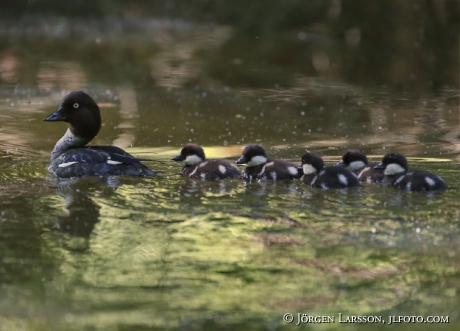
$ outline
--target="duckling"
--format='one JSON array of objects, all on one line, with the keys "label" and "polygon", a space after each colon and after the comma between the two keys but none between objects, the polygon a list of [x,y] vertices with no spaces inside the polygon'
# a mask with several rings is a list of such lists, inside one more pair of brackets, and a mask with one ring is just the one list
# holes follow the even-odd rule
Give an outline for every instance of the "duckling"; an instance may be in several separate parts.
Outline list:
[{"label": "duckling", "polygon": [[351,187],[357,187],[361,186],[358,179],[354,173],[345,168],[335,166],[325,167],[323,160],[319,155],[309,152],[305,153],[301,159],[303,171],[304,174],[300,180],[306,184],[315,187],[326,189]]},{"label": "duckling", "polygon": [[283,160],[276,160],[270,161],[267,157],[265,150],[259,145],[252,144],[245,147],[240,158],[235,162],[238,164],[246,164],[246,167],[244,168],[242,173],[244,178],[248,180],[256,179],[267,180],[286,180],[300,178],[302,174],[294,163]]},{"label": "duckling", "polygon": [[387,186],[402,190],[415,191],[429,191],[446,190],[448,187],[442,178],[428,171],[422,170],[409,171],[406,157],[404,155],[397,153],[388,153],[383,158],[381,163],[373,168],[384,170],[384,178],[382,183]]},{"label": "duckling", "polygon": [[240,173],[238,167],[227,160],[219,159],[206,159],[203,148],[195,144],[187,144],[182,149],[180,154],[172,158],[173,161],[181,162],[185,163],[180,173],[183,175],[194,179],[215,180],[240,177]]},{"label": "duckling", "polygon": [[364,181],[370,183],[378,183],[382,182],[384,175],[383,169],[377,169],[373,168],[379,163],[375,162],[369,163],[367,158],[365,154],[358,150],[350,150],[342,155],[342,161],[336,164],[336,166],[342,166],[355,173],[360,181]]}]

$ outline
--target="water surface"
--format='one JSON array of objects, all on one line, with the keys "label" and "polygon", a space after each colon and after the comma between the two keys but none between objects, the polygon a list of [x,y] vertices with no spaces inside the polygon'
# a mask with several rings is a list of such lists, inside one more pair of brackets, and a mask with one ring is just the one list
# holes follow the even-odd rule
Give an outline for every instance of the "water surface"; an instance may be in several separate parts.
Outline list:
[{"label": "water surface", "polygon": [[[361,68],[353,80],[336,59],[349,57],[348,65],[354,66],[350,48],[361,44],[354,29],[336,37],[328,22],[283,30],[282,35],[256,33],[244,25],[147,18],[62,19],[52,16],[45,20],[28,16],[15,22],[5,19],[1,22],[0,79],[0,330],[291,330],[297,326],[283,322],[284,313],[335,316],[333,324],[301,324],[297,329],[337,329],[458,330],[459,264],[459,115],[456,85],[447,73],[439,86],[429,75],[415,83],[387,84],[391,79]],[[305,149],[321,153],[328,164],[334,164],[348,148],[360,148],[376,161],[389,150],[405,153],[413,169],[426,169],[441,175],[452,189],[432,194],[399,191],[370,184],[358,189],[322,191],[298,182],[245,182],[239,179],[215,182],[196,181],[179,176],[181,165],[170,161],[188,141],[202,145],[208,156],[236,160],[247,143],[261,143],[272,158],[283,158],[298,163]],[[92,144],[114,144],[138,156],[153,159],[148,165],[160,174],[155,178],[91,178],[69,182],[58,181],[45,171],[53,145],[66,131],[66,124],[41,122],[58,107],[63,95],[78,88],[89,92],[102,108],[103,128]],[[449,324],[338,324],[338,315],[397,316],[449,316]],[[427,69],[422,66],[414,74],[421,78]]]}]

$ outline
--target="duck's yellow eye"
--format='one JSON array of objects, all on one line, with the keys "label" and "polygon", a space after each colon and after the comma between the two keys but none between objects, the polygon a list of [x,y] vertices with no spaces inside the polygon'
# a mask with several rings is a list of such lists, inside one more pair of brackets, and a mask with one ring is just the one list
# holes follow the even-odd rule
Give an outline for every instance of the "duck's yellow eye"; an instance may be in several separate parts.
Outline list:
[{"label": "duck's yellow eye", "polygon": [[79,108],[79,104],[78,103],[74,103],[73,107],[75,108]]}]

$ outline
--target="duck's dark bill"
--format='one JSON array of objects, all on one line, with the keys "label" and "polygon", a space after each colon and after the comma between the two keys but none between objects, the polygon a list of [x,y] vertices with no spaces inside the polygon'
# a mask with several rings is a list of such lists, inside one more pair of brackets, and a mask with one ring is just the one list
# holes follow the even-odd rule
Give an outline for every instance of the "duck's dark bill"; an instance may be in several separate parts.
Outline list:
[{"label": "duck's dark bill", "polygon": [[248,162],[246,158],[243,156],[241,156],[236,162],[236,164],[244,164]]},{"label": "duck's dark bill", "polygon": [[42,120],[47,121],[65,121],[66,119],[65,115],[63,114],[63,110],[64,109],[60,108],[53,113],[47,117],[46,117]]},{"label": "duck's dark bill", "polygon": [[172,158],[173,161],[179,161],[177,162],[182,161],[185,159],[182,155],[181,155],[177,155]]}]

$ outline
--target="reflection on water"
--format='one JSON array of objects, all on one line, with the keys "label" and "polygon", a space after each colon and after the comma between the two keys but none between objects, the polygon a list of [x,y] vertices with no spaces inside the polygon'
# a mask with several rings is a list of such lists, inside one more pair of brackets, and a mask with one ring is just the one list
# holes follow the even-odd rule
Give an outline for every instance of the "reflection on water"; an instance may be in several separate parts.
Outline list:
[{"label": "reflection on water", "polygon": [[58,216],[58,229],[60,232],[74,236],[88,238],[92,232],[96,223],[99,221],[99,211],[100,207],[77,189],[67,188],[60,188],[58,191],[58,195],[62,196],[65,200],[66,208],[69,214],[66,216]]},{"label": "reflection on water", "polygon": [[[245,330],[250,329],[289,330],[296,326],[282,322],[283,313],[318,315],[393,315],[450,316],[450,324],[435,326],[447,330],[458,330],[459,257],[459,121],[456,60],[449,54],[459,45],[452,38],[453,12],[446,11],[447,1],[412,4],[332,1],[328,2],[271,2],[269,6],[236,1],[232,6],[244,6],[246,16],[223,5],[198,11],[195,3],[185,12],[214,18],[213,24],[164,19],[103,17],[96,19],[25,16],[14,20],[0,20],[0,330]],[[429,170],[442,176],[451,189],[441,193],[404,192],[372,184],[349,190],[323,190],[311,188],[296,180],[287,182],[199,181],[179,176],[181,166],[169,160],[189,141],[203,146],[208,156],[236,160],[247,143],[261,143],[271,157],[290,160],[298,164],[305,148],[320,153],[328,164],[336,163],[347,148],[360,148],[376,162],[388,151],[404,152],[413,168]],[[160,174],[157,178],[93,178],[59,182],[44,169],[54,145],[66,129],[66,124],[47,126],[41,119],[56,109],[64,95],[75,88],[87,90],[102,108],[103,128],[92,144],[115,144],[140,157],[156,160],[148,165]],[[367,329],[369,325],[335,324],[327,325],[302,324],[298,329]],[[400,324],[398,330],[418,330],[425,325]],[[169,10],[178,14],[184,3],[178,0]],[[150,9],[137,2],[132,8]],[[377,330],[388,325],[372,325]]]},{"label": "reflection on water", "polygon": [[[457,188],[435,195],[400,191],[374,185],[352,190],[323,190],[307,187],[299,182],[195,181],[178,175],[178,167],[171,169],[168,164],[158,164],[160,172],[170,174],[155,179],[119,178],[115,184],[100,182],[98,178],[78,181],[71,186],[48,188],[42,173],[35,180],[38,189],[21,189],[12,183],[2,189],[5,193],[0,203],[3,264],[0,275],[3,282],[1,307],[6,325],[17,323],[51,329],[73,328],[80,329],[102,324],[106,329],[128,324],[127,329],[164,327],[174,329],[181,325],[187,328],[208,329],[208,324],[217,330],[222,325],[244,328],[269,322],[283,329],[281,317],[285,311],[318,313],[335,315],[339,313],[388,315],[425,314],[428,308],[434,314],[451,315],[451,327],[456,326],[457,252],[459,243]],[[450,183],[457,183],[457,171],[450,166],[425,165],[429,170],[438,172]],[[12,311],[12,307],[49,315],[47,321]],[[4,168],[4,175],[17,170]],[[24,263],[35,268],[24,268]]]},{"label": "reflection on water", "polygon": [[39,90],[49,92],[54,89],[65,90],[80,90],[85,88],[87,84],[85,72],[81,64],[75,61],[71,62],[62,61],[58,62],[46,62],[44,61],[39,64],[37,75],[37,86]]}]

